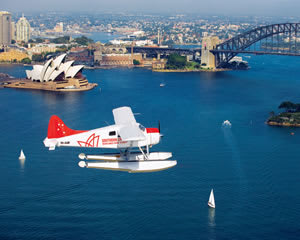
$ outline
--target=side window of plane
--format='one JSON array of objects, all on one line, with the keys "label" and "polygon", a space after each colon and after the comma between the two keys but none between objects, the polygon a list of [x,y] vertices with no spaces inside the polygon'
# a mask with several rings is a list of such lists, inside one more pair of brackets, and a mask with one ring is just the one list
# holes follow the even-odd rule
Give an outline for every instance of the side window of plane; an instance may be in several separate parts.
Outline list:
[{"label": "side window of plane", "polygon": [[116,135],[116,131],[111,131],[110,133],[109,131],[109,136],[115,136]]},{"label": "side window of plane", "polygon": [[140,130],[145,131],[145,127],[143,125],[139,124],[139,126]]}]

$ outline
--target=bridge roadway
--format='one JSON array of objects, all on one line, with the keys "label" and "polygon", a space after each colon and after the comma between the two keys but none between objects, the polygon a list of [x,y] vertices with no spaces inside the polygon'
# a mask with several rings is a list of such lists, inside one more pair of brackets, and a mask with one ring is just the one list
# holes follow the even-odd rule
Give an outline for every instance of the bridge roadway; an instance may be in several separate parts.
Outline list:
[{"label": "bridge roadway", "polygon": [[300,52],[296,53],[297,52],[287,52],[283,50],[275,52],[269,51],[259,51],[235,50],[210,50],[213,54],[222,53],[232,53],[237,54],[239,53],[261,55],[278,55],[295,56],[300,56]]},{"label": "bridge roadway", "polygon": [[[197,52],[199,52],[201,55],[201,49],[187,49],[173,48],[169,48],[151,47],[133,47],[133,52],[136,53],[140,53],[150,55],[159,55],[157,54],[163,55],[167,55],[176,53],[182,55],[193,55]],[[131,47],[126,47],[127,51],[130,52],[131,52]]]}]

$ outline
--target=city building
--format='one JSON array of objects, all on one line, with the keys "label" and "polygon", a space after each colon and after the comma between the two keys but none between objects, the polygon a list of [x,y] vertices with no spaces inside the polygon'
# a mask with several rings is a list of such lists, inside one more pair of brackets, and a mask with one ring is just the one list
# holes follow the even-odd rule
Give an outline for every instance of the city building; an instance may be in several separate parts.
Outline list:
[{"label": "city building", "polygon": [[25,18],[23,14],[22,16],[18,21],[16,24],[16,41],[20,42],[24,42],[27,43],[29,41],[30,37],[30,25],[26,18]]},{"label": "city building", "polygon": [[54,59],[52,58],[47,61],[44,65],[34,65],[32,70],[26,70],[27,79],[20,79],[20,81],[8,81],[5,87],[12,88],[35,89],[39,90],[54,91],[86,91],[92,89],[98,85],[95,83],[89,83],[88,81],[82,73],[83,65],[73,66],[73,61],[65,61],[66,54],[62,54]]},{"label": "city building", "polygon": [[16,40],[16,26],[15,22],[11,22],[11,38],[12,40]]},{"label": "city building", "polygon": [[33,70],[26,70],[26,74],[28,79],[35,81],[43,82],[54,81],[64,80],[66,78],[73,78],[77,77],[81,78],[82,76],[81,72],[84,66],[82,65],[73,66],[74,61],[70,61],[64,62],[66,55],[67,54],[63,54],[54,59],[52,58],[49,60],[43,65],[35,65],[33,66]]},{"label": "city building", "polygon": [[97,84],[87,82],[88,81],[82,73],[83,65],[73,66],[74,61],[65,61],[66,54],[62,54],[54,59],[52,58],[47,61],[44,65],[34,65],[32,70],[26,70],[27,79],[22,79],[19,81],[13,81],[6,83],[5,87],[11,88],[34,89],[52,91],[86,91],[91,89],[97,86]]},{"label": "city building", "polygon": [[7,46],[11,44],[11,15],[10,13],[5,11],[1,11],[0,14],[0,46]]},{"label": "city building", "polygon": [[58,22],[54,28],[54,31],[58,33],[62,33],[63,31],[63,22],[59,22],[59,24]]},{"label": "city building", "polygon": [[133,65],[133,60],[136,60],[142,63],[143,59],[142,60],[142,55],[138,53],[134,54],[104,54],[103,53],[102,58],[99,62],[100,65],[103,66],[129,66]]},{"label": "city building", "polygon": [[32,54],[40,54],[44,52],[55,52],[60,45],[61,47],[61,44],[38,44],[29,49],[29,52]]}]

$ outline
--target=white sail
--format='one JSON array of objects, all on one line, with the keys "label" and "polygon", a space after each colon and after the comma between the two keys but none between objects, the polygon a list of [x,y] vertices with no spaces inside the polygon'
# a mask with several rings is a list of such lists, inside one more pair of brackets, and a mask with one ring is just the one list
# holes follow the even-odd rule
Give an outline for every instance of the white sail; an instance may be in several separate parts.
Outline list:
[{"label": "white sail", "polygon": [[215,202],[213,190],[212,188],[210,195],[208,203],[208,207],[209,206],[213,208],[215,208]]},{"label": "white sail", "polygon": [[23,150],[21,150],[19,158],[21,160],[25,160],[25,156]]}]

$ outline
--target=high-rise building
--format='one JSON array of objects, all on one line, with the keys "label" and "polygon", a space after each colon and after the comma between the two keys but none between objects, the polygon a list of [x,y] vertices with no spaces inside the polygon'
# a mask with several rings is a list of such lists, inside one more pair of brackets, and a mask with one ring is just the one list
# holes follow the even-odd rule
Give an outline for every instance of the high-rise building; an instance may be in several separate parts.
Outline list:
[{"label": "high-rise building", "polygon": [[8,12],[4,11],[0,11],[0,45],[2,45],[7,46],[11,44],[11,14]]},{"label": "high-rise building", "polygon": [[30,25],[26,18],[25,18],[23,14],[22,16],[18,21],[16,24],[16,41],[22,41],[26,43],[27,43],[30,38]]},{"label": "high-rise building", "polygon": [[11,39],[14,40],[16,39],[16,26],[15,22],[11,22]]}]

